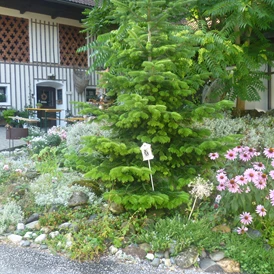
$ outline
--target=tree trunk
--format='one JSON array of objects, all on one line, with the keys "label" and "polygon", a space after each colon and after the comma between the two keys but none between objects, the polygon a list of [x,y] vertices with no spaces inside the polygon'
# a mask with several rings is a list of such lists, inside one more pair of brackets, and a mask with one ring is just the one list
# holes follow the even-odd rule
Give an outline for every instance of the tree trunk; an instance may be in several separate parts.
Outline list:
[{"label": "tree trunk", "polygon": [[241,98],[237,97],[236,106],[236,111],[238,112],[242,112],[240,111],[245,110],[245,101],[240,99]]}]

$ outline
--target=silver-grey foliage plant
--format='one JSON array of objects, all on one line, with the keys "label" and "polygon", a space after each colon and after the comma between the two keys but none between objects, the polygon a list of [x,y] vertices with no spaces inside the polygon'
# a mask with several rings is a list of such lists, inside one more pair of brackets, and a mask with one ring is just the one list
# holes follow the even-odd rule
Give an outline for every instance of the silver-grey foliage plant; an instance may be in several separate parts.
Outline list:
[{"label": "silver-grey foliage plant", "polygon": [[266,147],[274,147],[274,130],[273,126],[274,121],[274,117],[266,116],[255,118],[248,116],[234,118],[232,119],[228,114],[222,118],[206,119],[203,122],[202,126],[210,130],[211,132],[211,137],[215,138],[222,137],[235,134],[240,134],[239,144],[246,146],[257,148]]}]

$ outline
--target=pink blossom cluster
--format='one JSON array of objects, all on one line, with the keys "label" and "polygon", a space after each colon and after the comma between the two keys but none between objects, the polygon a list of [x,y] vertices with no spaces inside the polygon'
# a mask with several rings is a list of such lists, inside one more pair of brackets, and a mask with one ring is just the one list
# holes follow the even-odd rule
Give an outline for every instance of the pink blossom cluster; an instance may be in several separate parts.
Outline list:
[{"label": "pink blossom cluster", "polygon": [[[245,192],[247,193],[251,190],[247,183],[253,183],[256,188],[261,190],[267,187],[267,181],[268,177],[274,179],[274,160],[272,160],[271,165],[273,168],[266,174],[266,167],[264,163],[257,161],[252,162],[252,167],[247,169],[241,174],[237,175],[233,178],[229,178],[224,168],[217,171],[216,178],[219,184],[217,187],[217,190],[222,191],[227,190],[232,193],[240,193]],[[242,162],[246,163],[250,161],[255,157],[260,156],[260,152],[257,152],[254,148],[238,146],[233,149],[227,151],[224,156],[228,161],[233,161],[238,160]],[[274,157],[274,148],[265,148],[263,154],[269,159]],[[209,154],[210,159],[215,160],[219,158],[219,154],[216,152]]]},{"label": "pink blossom cluster", "polygon": [[[217,171],[216,177],[218,184],[216,188],[220,191],[226,191],[230,193],[235,193],[239,194],[244,193],[248,193],[253,190],[255,192],[264,190],[261,195],[261,199],[265,201],[269,200],[270,204],[274,207],[274,190],[272,185],[274,178],[274,148],[264,148],[262,154],[255,149],[247,146],[238,146],[227,151],[223,156],[224,161],[223,168]],[[240,221],[242,226],[237,228],[237,233],[242,234],[248,230],[246,225],[250,225],[253,221],[253,218],[250,212],[243,212],[240,216]],[[260,217],[266,216],[267,210],[264,205],[257,203],[255,211]],[[216,152],[215,152],[208,155],[211,160],[222,160],[220,155]],[[238,174],[240,169],[240,174]]]},{"label": "pink blossom cluster", "polygon": [[[3,170],[6,171],[12,171],[11,167],[7,164],[4,164],[3,166]],[[23,170],[19,168],[15,169],[15,172],[18,174],[22,174],[23,172]]]},{"label": "pink blossom cluster", "polygon": [[60,135],[58,136],[62,139],[60,140],[66,140],[67,138],[67,134],[66,130],[60,127],[54,126],[48,130],[48,135]]}]

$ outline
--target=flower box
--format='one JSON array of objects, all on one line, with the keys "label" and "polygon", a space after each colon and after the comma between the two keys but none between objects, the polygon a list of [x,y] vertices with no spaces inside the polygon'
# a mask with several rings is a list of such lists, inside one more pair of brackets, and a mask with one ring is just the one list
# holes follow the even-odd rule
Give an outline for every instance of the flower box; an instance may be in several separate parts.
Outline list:
[{"label": "flower box", "polygon": [[6,139],[10,140],[14,140],[23,138],[28,136],[28,129],[26,128],[12,128],[8,127],[7,129],[6,127]]}]

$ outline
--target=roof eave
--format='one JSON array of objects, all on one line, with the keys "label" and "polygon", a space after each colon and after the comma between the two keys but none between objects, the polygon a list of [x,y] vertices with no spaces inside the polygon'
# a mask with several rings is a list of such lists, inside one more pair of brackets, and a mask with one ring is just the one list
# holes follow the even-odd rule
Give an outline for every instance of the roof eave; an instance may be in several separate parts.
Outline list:
[{"label": "roof eave", "polygon": [[73,2],[64,0],[45,0],[45,1],[58,3],[67,5],[72,6],[78,7],[82,7],[83,9],[87,8],[91,8],[94,6],[90,5],[87,5],[80,3]]}]

